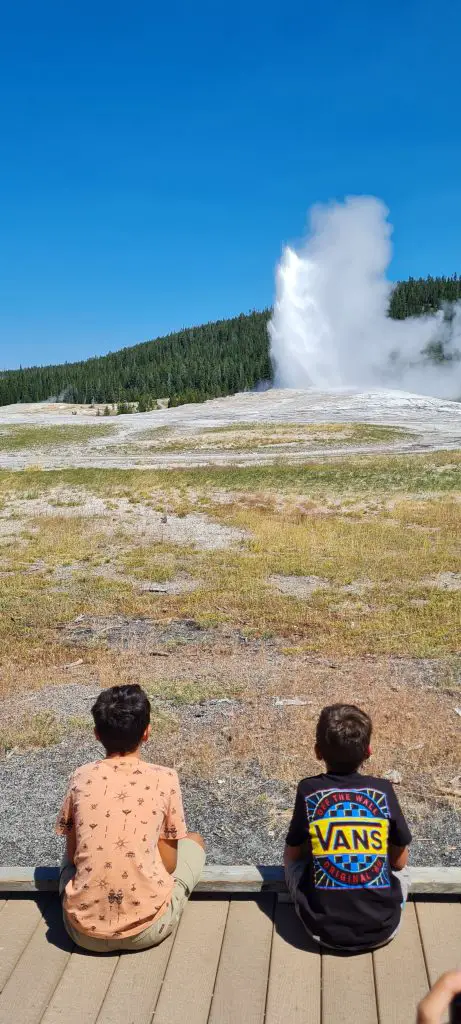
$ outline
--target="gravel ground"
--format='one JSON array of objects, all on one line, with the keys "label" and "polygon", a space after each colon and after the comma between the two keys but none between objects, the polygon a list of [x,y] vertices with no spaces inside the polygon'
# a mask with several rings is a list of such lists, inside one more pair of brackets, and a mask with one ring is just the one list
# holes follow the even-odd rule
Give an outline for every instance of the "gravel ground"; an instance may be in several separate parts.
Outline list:
[{"label": "gravel ground", "polygon": [[[438,694],[442,678],[447,682],[447,665],[428,659],[348,659],[343,663],[315,657],[288,661],[269,642],[230,646],[223,655],[198,644],[193,622],[170,623],[169,629],[183,630],[175,639],[191,637],[193,650],[186,642],[152,677],[152,686],[180,678],[197,680],[197,686],[211,685],[211,696],[191,704],[159,697],[151,698],[161,713],[174,717],[177,730],[168,740],[168,754],[180,768],[189,828],[201,831],[206,838],[210,863],[279,863],[296,787],[266,774],[251,754],[246,761],[219,760],[210,779],[194,776],[190,755],[181,771],[184,741],[194,748],[213,736],[226,736],[230,726],[237,739],[246,715],[251,729],[256,704],[260,723],[270,722],[270,728],[289,728],[290,716],[321,706],[338,691],[357,693],[358,699],[380,686],[380,696],[391,710],[396,693],[420,695],[422,708],[449,723],[458,697],[458,683],[454,681],[454,691],[428,705],[429,694]],[[86,720],[101,686],[81,659],[71,660],[67,670],[82,677],[79,681],[70,680],[6,698],[0,709],[0,727],[42,711],[52,712],[68,729],[61,742],[44,749],[26,750],[14,749],[0,760],[0,864],[30,865],[58,862],[62,843],[54,834],[54,824],[70,773],[82,763],[100,757],[100,747],[79,723]],[[414,835],[412,863],[457,865],[461,858],[461,816],[456,798],[435,798],[434,782],[422,763],[416,779],[394,751],[392,763],[404,777],[405,784],[396,788]],[[251,688],[252,701],[222,696],[223,684],[237,676]],[[139,620],[142,635],[135,638],[148,648],[166,638],[145,632],[145,620]],[[155,753],[161,734],[145,753],[151,761],[166,756]],[[117,632],[111,636],[116,646],[128,636]],[[403,704],[402,715],[420,704]],[[88,629],[91,619],[76,625]],[[283,677],[284,688],[274,686]]]},{"label": "gravel ground", "polygon": [[[294,788],[277,780],[264,778],[257,766],[249,764],[244,774],[231,776],[227,772],[213,781],[194,779],[183,780],[184,799],[189,827],[202,833],[206,837],[209,863],[280,863],[286,830],[294,797]],[[54,824],[70,773],[81,764],[100,756],[100,748],[93,740],[85,737],[73,737],[45,750],[13,753],[0,761],[0,808],[2,827],[0,838],[0,863],[4,865],[29,865],[58,863],[63,843],[54,834]],[[413,832],[412,863],[456,865],[461,861],[461,815],[448,806],[416,806],[405,809]]]},{"label": "gravel ground", "polygon": [[49,493],[35,499],[10,498],[4,508],[0,508],[0,536],[10,537],[23,530],[25,525],[39,517],[50,517],[88,519],[93,530],[105,531],[110,537],[116,531],[122,529],[126,535],[137,538],[139,543],[152,545],[156,543],[190,546],[203,550],[213,551],[227,548],[249,536],[244,531],[219,524],[201,512],[180,516],[171,513],[163,514],[140,501],[135,504],[123,498],[109,501],[87,493],[83,488],[70,488],[58,487]]},{"label": "gravel ground", "polygon": [[132,649],[147,651],[154,649],[157,645],[177,642],[188,643],[204,643],[214,639],[217,631],[203,628],[193,620],[173,620],[167,624],[144,618],[128,618],[124,616],[112,616],[108,618],[100,618],[81,615],[61,633],[65,642],[83,647],[104,641],[109,648]]}]

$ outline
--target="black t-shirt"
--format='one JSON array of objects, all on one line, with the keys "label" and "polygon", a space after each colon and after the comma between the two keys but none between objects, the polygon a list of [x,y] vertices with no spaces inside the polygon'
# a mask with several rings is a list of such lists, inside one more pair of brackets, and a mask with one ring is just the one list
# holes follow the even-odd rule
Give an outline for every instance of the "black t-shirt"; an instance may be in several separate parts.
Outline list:
[{"label": "black t-shirt", "polygon": [[294,811],[286,841],[288,846],[298,846],[306,842],[308,852],[305,869],[298,890],[299,913],[308,929],[328,945],[356,948],[371,946],[387,940],[398,926],[402,898],[399,881],[391,871],[388,856],[389,843],[403,848],[411,842],[411,835],[390,782],[355,772],[344,774],[329,772],[302,780],[298,787]]}]

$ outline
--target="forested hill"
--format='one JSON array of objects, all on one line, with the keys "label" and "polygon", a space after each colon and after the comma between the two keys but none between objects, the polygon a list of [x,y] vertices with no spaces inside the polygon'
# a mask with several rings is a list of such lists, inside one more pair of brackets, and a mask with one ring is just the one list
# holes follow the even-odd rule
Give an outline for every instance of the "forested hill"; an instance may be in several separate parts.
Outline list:
[{"label": "forested hill", "polygon": [[156,398],[169,397],[171,404],[200,401],[254,388],[258,381],[271,376],[267,334],[268,310],[194,327],[103,356],[80,362],[10,371],[0,375],[0,405],[18,402],[33,402],[54,397],[60,400],[78,403],[136,401],[146,410]]},{"label": "forested hill", "polygon": [[[139,402],[141,410],[150,408],[156,398],[170,397],[171,405],[203,400],[254,388],[259,381],[270,379],[272,374],[268,347],[267,324],[270,313],[266,310],[188,329],[103,356],[79,362],[0,372],[0,404],[41,401],[53,398],[62,401],[85,403]],[[461,299],[461,277],[456,276],[411,280],[397,283],[391,297],[389,315],[398,319],[435,311],[446,301]]]},{"label": "forested hill", "polygon": [[390,302],[389,315],[396,319],[403,319],[409,316],[416,316],[435,312],[445,303],[455,302],[461,298],[461,276],[456,274],[450,277],[431,277],[415,279],[411,278],[405,281],[398,282],[393,291]]}]

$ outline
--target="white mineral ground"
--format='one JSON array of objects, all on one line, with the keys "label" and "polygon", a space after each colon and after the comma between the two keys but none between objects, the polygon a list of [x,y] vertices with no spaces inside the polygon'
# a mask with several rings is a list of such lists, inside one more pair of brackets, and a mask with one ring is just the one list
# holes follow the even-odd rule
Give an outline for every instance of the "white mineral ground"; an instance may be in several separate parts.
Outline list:
[{"label": "white mineral ground", "polygon": [[[240,465],[274,462],[278,456],[277,446],[270,450],[251,444],[248,451],[217,450],[193,451],[193,443],[187,451],[162,452],[161,445],[151,448],[144,435],[147,429],[152,432],[150,443],[154,442],[156,429],[174,428],[165,440],[165,445],[177,438],[187,447],[197,433],[212,428],[243,424],[371,423],[408,429],[415,436],[366,446],[368,452],[402,452],[458,448],[461,444],[461,403],[388,389],[365,391],[347,388],[324,391],[316,390],[274,389],[261,393],[246,392],[223,398],[152,412],[103,419],[87,406],[41,403],[0,407],[0,429],[16,426],[95,425],[95,436],[88,442],[56,447],[39,445],[14,451],[0,451],[0,467],[17,469],[38,464],[44,468],[60,468],[68,465],[101,468],[152,468],[235,463]],[[365,449],[361,444],[333,446],[330,439],[328,446],[319,443],[305,446],[301,440],[289,455],[284,451],[284,460],[354,454]],[[97,435],[97,427],[109,424],[114,433]]]}]

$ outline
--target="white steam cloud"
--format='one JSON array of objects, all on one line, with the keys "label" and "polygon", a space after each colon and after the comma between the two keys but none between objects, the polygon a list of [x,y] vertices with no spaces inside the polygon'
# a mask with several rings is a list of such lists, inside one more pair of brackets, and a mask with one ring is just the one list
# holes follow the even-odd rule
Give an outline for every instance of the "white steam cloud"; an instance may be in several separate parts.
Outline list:
[{"label": "white steam cloud", "polygon": [[[385,276],[391,257],[391,227],[387,219],[388,212],[383,203],[372,197],[350,197],[343,203],[314,207],[311,213],[311,233],[298,251],[286,246],[277,270],[276,299],[269,329],[275,386],[288,388],[391,387],[446,398],[459,398],[461,394],[461,303],[455,304],[449,316],[442,311],[436,315],[396,320],[390,319],[387,314],[392,285]],[[424,350],[433,342],[442,342],[446,361],[435,363]]]}]

